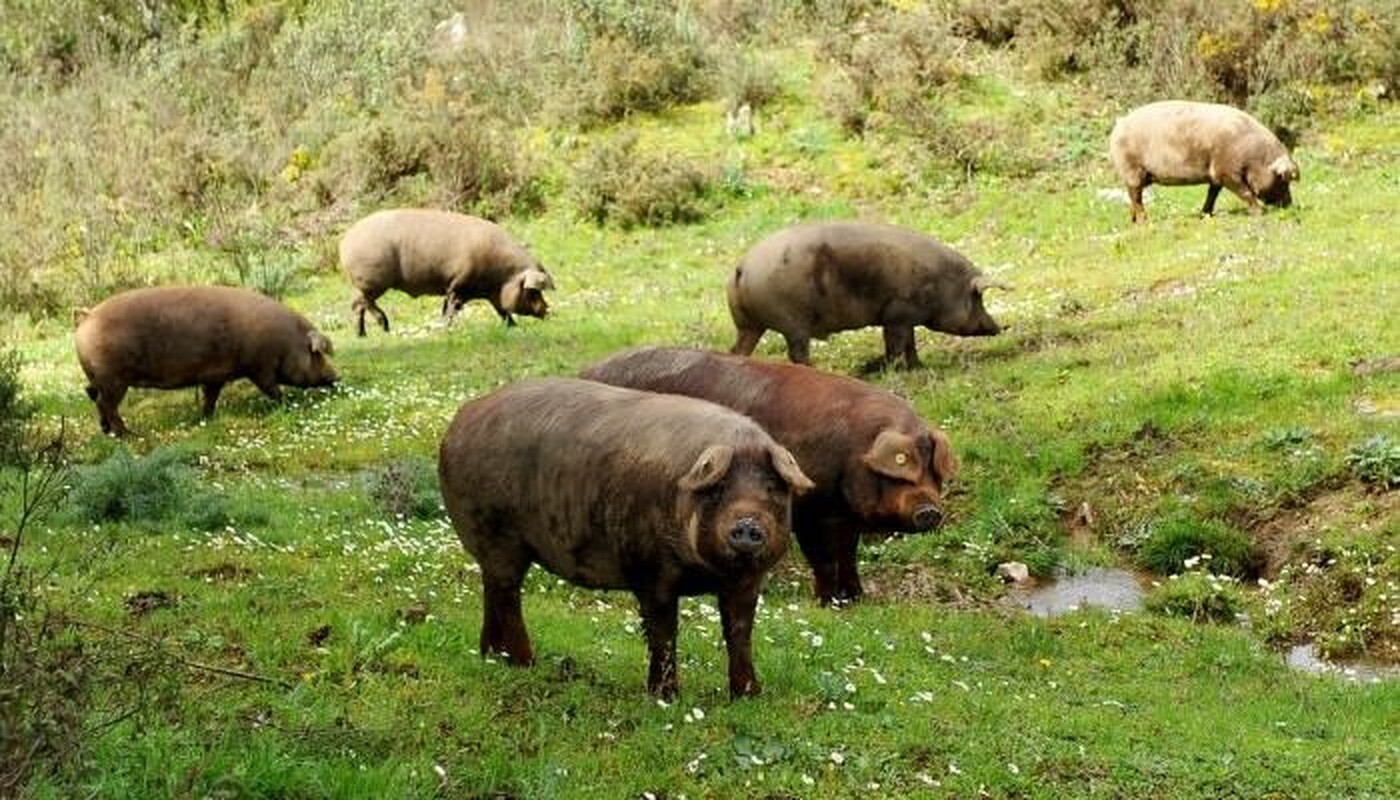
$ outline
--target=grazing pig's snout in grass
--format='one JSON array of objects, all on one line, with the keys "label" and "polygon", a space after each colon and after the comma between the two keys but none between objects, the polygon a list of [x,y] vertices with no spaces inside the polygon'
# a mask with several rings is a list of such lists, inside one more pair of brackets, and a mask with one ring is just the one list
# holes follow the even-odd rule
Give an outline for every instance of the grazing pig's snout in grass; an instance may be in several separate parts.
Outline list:
[{"label": "grazing pig's snout in grass", "polygon": [[937,506],[931,504],[918,507],[915,511],[912,518],[915,527],[919,530],[931,530],[939,526],[942,520],[942,512]]}]

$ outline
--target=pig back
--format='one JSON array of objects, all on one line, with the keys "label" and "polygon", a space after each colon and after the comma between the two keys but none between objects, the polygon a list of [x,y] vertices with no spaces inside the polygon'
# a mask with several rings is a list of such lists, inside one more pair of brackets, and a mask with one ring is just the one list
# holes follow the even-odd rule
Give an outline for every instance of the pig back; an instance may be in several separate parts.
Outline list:
[{"label": "pig back", "polygon": [[620,353],[581,372],[583,378],[646,391],[673,393],[718,403],[755,421],[782,446],[790,450],[817,489],[796,501],[797,506],[818,503],[824,494],[839,493],[840,477],[851,457],[872,440],[879,429],[895,424],[918,431],[918,419],[905,403],[889,393],[848,377],[829,374],[806,366],[762,361],[743,357],[684,348],[644,347]]},{"label": "pig back", "polygon": [[803,332],[818,336],[873,324],[919,322],[928,312],[928,306],[942,289],[942,284],[965,279],[972,268],[965,258],[928,236],[896,226],[856,222],[802,223],[767,237],[747,253],[733,276],[737,301],[744,316],[781,332]]},{"label": "pig back", "polygon": [[633,585],[637,574],[670,559],[684,528],[677,511],[678,483],[708,446],[723,443],[739,448],[762,446],[770,440],[756,424],[725,408],[690,398],[651,394],[574,379],[553,378],[522,381],[464,405],[451,423],[440,448],[439,474],[446,507],[465,546],[482,562],[522,541],[537,560],[554,573],[582,585],[598,588],[623,588]]},{"label": "pig back", "polygon": [[273,299],[240,287],[205,287],[162,287],[131,290],[112,297],[95,307],[80,324],[74,336],[81,365],[91,378],[113,380],[129,385],[155,388],[171,388],[225,381],[255,372],[261,366],[278,363],[291,347],[305,347],[309,323]]}]

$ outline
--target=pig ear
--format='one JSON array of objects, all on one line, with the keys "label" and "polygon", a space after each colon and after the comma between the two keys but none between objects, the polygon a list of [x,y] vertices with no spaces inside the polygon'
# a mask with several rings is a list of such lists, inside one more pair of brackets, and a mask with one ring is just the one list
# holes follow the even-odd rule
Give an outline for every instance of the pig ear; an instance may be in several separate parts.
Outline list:
[{"label": "pig ear", "polygon": [[947,482],[957,475],[958,469],[958,463],[951,447],[950,441],[945,433],[939,429],[930,427],[929,434],[933,442],[934,449],[932,466],[934,475],[940,485]]},{"label": "pig ear", "polygon": [[881,432],[863,458],[864,463],[876,473],[904,481],[917,482],[920,476],[916,444],[913,438],[894,430],[886,429]]},{"label": "pig ear", "polygon": [[1274,160],[1270,166],[1270,170],[1277,176],[1283,179],[1291,182],[1300,180],[1300,172],[1296,163],[1287,155],[1283,155]]},{"label": "pig ear", "polygon": [[976,292],[982,293],[989,288],[995,288],[1010,291],[1015,287],[1005,283],[994,279],[984,275],[979,275],[972,280],[972,289]]},{"label": "pig ear", "polygon": [[312,330],[307,335],[310,352],[326,356],[333,355],[334,350],[332,342],[320,332]]},{"label": "pig ear", "polygon": [[524,281],[526,273],[520,273],[509,280],[502,287],[499,300],[501,307],[507,311],[514,310],[524,287]]},{"label": "pig ear", "polygon": [[523,288],[529,290],[537,290],[542,291],[555,289],[554,284],[550,275],[541,269],[531,269],[523,273]]},{"label": "pig ear", "polygon": [[786,449],[774,443],[769,449],[769,454],[775,469],[795,494],[802,495],[814,488],[814,484],[804,473],[793,455]]},{"label": "pig ear", "polygon": [[679,485],[682,490],[695,491],[715,485],[727,474],[734,454],[733,448],[727,445],[712,445],[702,452],[688,473],[680,479]]}]

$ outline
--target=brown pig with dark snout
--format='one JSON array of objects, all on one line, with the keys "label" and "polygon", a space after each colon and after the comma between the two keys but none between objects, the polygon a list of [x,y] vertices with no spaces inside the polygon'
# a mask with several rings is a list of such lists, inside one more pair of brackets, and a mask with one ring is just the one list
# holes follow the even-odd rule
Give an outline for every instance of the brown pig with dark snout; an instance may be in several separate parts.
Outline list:
[{"label": "brown pig with dark snout", "polygon": [[534,656],[521,611],[521,584],[532,562],[582,587],[629,590],[637,597],[650,651],[648,690],[668,699],[678,693],[676,642],[679,597],[716,592],[729,656],[729,688],[733,697],[759,693],[751,656],[751,635],[758,596],[765,577],[788,548],[791,496],[812,487],[792,456],[751,420],[725,408],[696,399],[639,392],[575,379],[552,378],[521,381],[461,406],[440,446],[439,475],[445,506],[462,543],[480,564],[483,588],[482,654],[501,653],[513,664],[529,665]]},{"label": "brown pig with dark snout", "polygon": [[935,528],[943,518],[943,491],[957,466],[945,432],[924,423],[908,403],[890,393],[854,379],[825,373],[811,368],[681,348],[650,347],[622,352],[582,372],[581,377],[620,386],[696,397],[724,405],[755,420],[795,456],[816,487],[793,502],[794,534],[815,575],[815,593],[822,603],[853,601],[863,594],[857,566],[857,545],[861,532],[914,532]]},{"label": "brown pig with dark snout", "polygon": [[204,417],[211,416],[224,384],[246,377],[271,399],[281,399],[280,385],[315,387],[332,385],[338,378],[328,358],[333,352],[332,342],[301,316],[281,303],[254,291],[229,286],[143,288],[122,292],[90,310],[79,310],[75,342],[79,362],[88,380],[87,393],[97,406],[103,432],[123,436],[128,430],[117,409],[130,386],[169,389],[202,386]]},{"label": "brown pig with dark snout", "polygon": [[914,330],[919,326],[958,336],[991,336],[1002,331],[984,307],[983,293],[990,287],[1010,288],[986,277],[967,258],[924,234],[897,226],[847,221],[797,224],[767,236],[745,254],[729,279],[727,289],[730,312],[738,334],[732,353],[750,356],[765,331],[773,328],[785,337],[790,361],[808,365],[810,338],[824,339],[831,333],[871,326],[882,326],[886,353],[877,364],[893,365],[900,360],[908,368],[919,366]]},{"label": "brown pig with dark snout", "polygon": [[389,331],[388,317],[375,301],[390,289],[397,289],[411,296],[442,295],[442,315],[449,325],[466,301],[485,298],[509,327],[515,325],[514,314],[545,318],[548,308],[543,292],[554,288],[553,280],[543,266],[500,227],[484,219],[453,212],[428,209],[392,209],[375,212],[351,226],[341,240],[338,258],[356,292],[352,302],[358,336],[365,336],[365,312],[373,313],[383,330]]}]

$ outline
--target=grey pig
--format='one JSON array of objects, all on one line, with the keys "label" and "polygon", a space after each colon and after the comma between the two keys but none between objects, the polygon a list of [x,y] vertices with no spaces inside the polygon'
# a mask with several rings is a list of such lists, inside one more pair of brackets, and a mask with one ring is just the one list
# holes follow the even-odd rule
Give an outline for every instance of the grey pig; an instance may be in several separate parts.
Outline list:
[{"label": "grey pig", "polygon": [[790,361],[810,365],[810,338],[825,338],[831,333],[870,326],[882,326],[886,353],[876,364],[890,365],[901,359],[907,368],[919,366],[914,333],[916,325],[958,336],[990,336],[1002,331],[983,306],[983,292],[990,287],[1009,288],[984,276],[968,259],[928,236],[897,226],[858,222],[801,223],[769,235],[745,253],[728,282],[728,305],[738,336],[731,353],[750,356],[765,331],[773,328],[785,337]]}]

